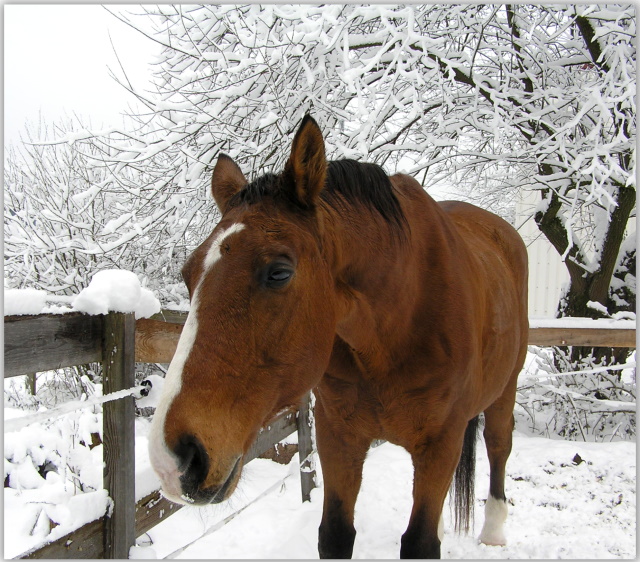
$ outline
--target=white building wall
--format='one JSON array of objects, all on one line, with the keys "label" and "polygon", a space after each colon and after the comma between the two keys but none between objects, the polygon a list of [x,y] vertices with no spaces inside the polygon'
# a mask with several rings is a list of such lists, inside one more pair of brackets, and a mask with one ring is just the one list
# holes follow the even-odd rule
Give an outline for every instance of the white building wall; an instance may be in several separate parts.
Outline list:
[{"label": "white building wall", "polygon": [[526,244],[529,256],[529,317],[555,317],[562,288],[569,280],[569,275],[558,253],[548,241],[540,232],[533,218],[533,212],[538,203],[540,197],[538,192],[528,191],[521,191],[519,199],[516,203],[516,227]]}]

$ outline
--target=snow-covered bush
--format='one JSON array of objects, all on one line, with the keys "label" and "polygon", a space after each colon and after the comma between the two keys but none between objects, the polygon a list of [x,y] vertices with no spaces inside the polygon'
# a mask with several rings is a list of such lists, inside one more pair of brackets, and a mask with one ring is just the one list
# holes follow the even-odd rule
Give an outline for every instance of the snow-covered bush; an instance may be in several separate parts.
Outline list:
[{"label": "snow-covered bush", "polygon": [[[611,371],[593,356],[586,356],[576,362],[552,349],[530,346],[527,362],[520,376],[518,385],[516,414],[522,427],[545,436],[558,436],[568,439],[584,441],[607,441],[636,438],[636,402],[635,351],[631,354],[626,364],[633,365],[627,368]],[[565,362],[562,369],[558,369],[558,357]]]},{"label": "snow-covered bush", "polygon": [[[35,423],[14,432],[4,432],[4,503],[6,512],[11,514],[23,534],[29,536],[34,545],[60,537],[87,522],[104,515],[109,501],[102,484],[102,415],[97,407],[84,409],[43,423]],[[20,376],[5,382],[4,404],[5,416],[21,416],[36,406],[51,405],[61,399],[56,382],[65,381],[58,373],[44,373],[39,377],[40,388],[36,397],[29,395],[21,385]],[[93,385],[86,381],[92,389]]]},{"label": "snow-covered bush", "polygon": [[[197,234],[191,232],[190,224],[199,211],[193,208],[192,194],[182,193],[171,186],[170,181],[135,166],[124,166],[115,173],[103,162],[108,155],[77,132],[70,133],[71,124],[49,133],[43,125],[36,136],[43,144],[24,143],[21,148],[9,148],[4,173],[4,247],[5,285],[18,288],[32,287],[54,294],[73,295],[88,285],[94,274],[101,270],[117,268],[135,272],[147,286],[161,293],[165,302],[181,303],[186,298],[179,272],[188,251],[197,239]],[[74,143],[48,143],[49,136],[73,134]],[[211,225],[214,210],[209,207]],[[116,146],[112,150],[122,155]]]}]

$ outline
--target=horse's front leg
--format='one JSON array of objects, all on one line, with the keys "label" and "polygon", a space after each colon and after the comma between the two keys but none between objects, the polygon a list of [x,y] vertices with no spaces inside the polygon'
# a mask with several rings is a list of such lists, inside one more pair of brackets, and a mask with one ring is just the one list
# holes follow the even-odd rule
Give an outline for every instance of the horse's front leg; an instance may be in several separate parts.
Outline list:
[{"label": "horse's front leg", "polygon": [[322,406],[322,400],[317,400],[315,409],[316,423],[316,442],[321,464],[324,483],[324,502],[322,519],[320,524],[318,546],[320,558],[335,558],[340,559],[351,558],[356,532],[353,524],[354,516],[354,508],[361,483],[363,465],[371,440],[356,433],[350,425],[339,417],[330,417]]},{"label": "horse's front leg", "polygon": [[400,558],[432,559],[440,558],[441,535],[442,531],[441,520],[443,505],[461,454],[464,429],[460,431],[449,431],[435,439],[431,438],[427,440],[427,444],[411,452],[414,466],[413,506],[408,528],[402,536]]}]

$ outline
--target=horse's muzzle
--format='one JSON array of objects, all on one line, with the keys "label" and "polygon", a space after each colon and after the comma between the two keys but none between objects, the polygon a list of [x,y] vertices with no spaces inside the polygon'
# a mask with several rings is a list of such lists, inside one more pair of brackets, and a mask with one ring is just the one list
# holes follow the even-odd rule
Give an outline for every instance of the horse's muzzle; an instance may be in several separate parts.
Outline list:
[{"label": "horse's muzzle", "polygon": [[236,458],[225,480],[218,485],[203,487],[210,469],[210,460],[207,452],[203,445],[196,437],[189,435],[181,438],[174,451],[180,461],[179,470],[181,474],[179,479],[182,490],[181,499],[192,505],[204,505],[212,503],[218,503],[226,499],[235,486],[241,467],[241,455]]}]

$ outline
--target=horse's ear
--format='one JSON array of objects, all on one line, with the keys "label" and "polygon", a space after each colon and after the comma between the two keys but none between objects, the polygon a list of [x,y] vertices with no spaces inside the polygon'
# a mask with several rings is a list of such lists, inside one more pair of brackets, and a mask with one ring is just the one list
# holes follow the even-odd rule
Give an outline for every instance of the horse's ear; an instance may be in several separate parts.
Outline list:
[{"label": "horse's ear", "polygon": [[230,157],[225,154],[220,154],[212,175],[211,183],[212,193],[214,199],[221,213],[224,214],[228,203],[231,198],[248,183],[239,167]]},{"label": "horse's ear", "polygon": [[293,140],[291,154],[285,168],[285,176],[295,191],[294,195],[298,202],[306,207],[313,207],[325,185],[327,167],[323,137],[319,127],[314,119],[306,114]]}]

